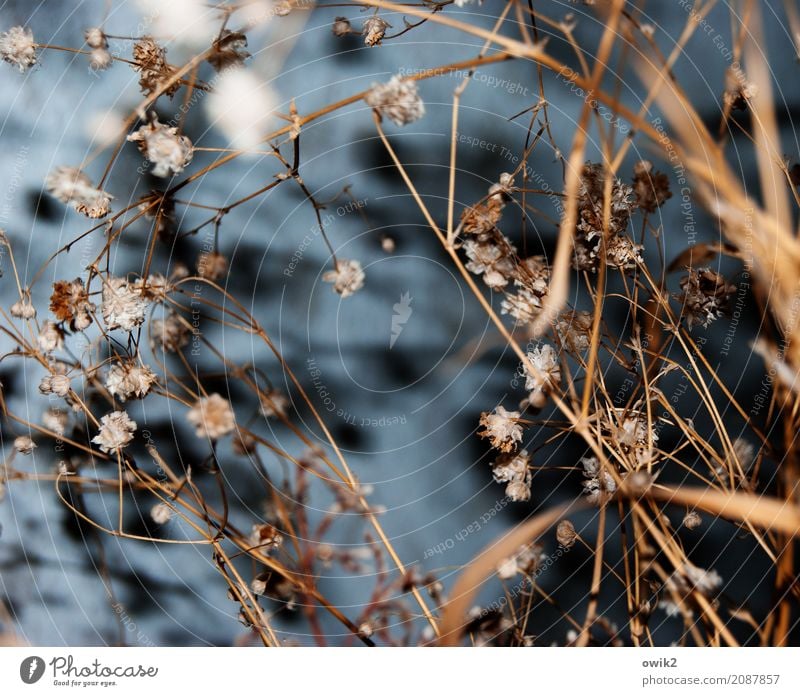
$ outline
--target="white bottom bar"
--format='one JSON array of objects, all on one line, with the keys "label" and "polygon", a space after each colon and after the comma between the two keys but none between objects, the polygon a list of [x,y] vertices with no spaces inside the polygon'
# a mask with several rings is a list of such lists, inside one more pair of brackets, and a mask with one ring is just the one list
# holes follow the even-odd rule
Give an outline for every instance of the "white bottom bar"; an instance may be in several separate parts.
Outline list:
[{"label": "white bottom bar", "polygon": [[182,694],[198,688],[202,694],[229,693],[313,694],[348,694],[369,692],[395,694],[425,694],[454,693],[460,696],[487,696],[497,693],[546,693],[548,689],[559,689],[558,693],[607,693],[613,693],[800,694],[800,649],[729,648],[719,649],[655,649],[483,648],[438,649],[432,648],[386,649],[289,648],[277,650],[258,648],[31,648],[0,648],[0,690],[3,694],[96,693],[132,694],[167,693],[168,688]]}]

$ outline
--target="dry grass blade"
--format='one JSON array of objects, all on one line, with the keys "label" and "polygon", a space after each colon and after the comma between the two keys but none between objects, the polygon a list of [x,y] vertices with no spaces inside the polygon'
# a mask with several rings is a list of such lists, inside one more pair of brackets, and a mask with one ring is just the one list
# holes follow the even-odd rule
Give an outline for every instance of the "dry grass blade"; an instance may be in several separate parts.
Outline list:
[{"label": "dry grass blade", "polygon": [[788,340],[786,358],[796,371],[800,366],[800,339],[798,321],[798,297],[800,293],[800,243],[793,233],[789,210],[785,167],[780,160],[780,143],[774,110],[771,73],[762,43],[756,43],[761,31],[761,10],[755,3],[750,14],[753,36],[745,45],[748,71],[759,80],[758,90],[749,102],[755,124],[754,141],[764,203],[763,207],[750,195],[725,158],[724,152],[708,130],[688,97],[667,74],[645,59],[638,60],[636,66],[643,84],[661,84],[655,99],[677,136],[677,142],[662,138],[661,147],[675,146],[683,163],[695,181],[695,193],[707,209],[721,221],[723,231],[732,245],[747,255],[746,260],[764,288],[769,288],[770,308]]},{"label": "dry grass blade", "polygon": [[502,560],[514,554],[520,546],[534,541],[565,516],[586,505],[572,503],[556,507],[541,513],[495,540],[489,545],[463,569],[450,594],[449,599],[443,608],[440,623],[440,636],[437,644],[441,647],[450,647],[459,645],[464,631],[467,611],[476,595],[486,580],[496,573],[498,565]]},{"label": "dry grass blade", "polygon": [[689,487],[671,488],[656,485],[649,492],[650,497],[670,504],[686,506],[691,509],[695,508],[731,521],[743,524],[749,523],[756,527],[793,536],[800,536],[800,509],[790,502],[764,496],[741,492],[729,493],[706,488],[693,488]]}]

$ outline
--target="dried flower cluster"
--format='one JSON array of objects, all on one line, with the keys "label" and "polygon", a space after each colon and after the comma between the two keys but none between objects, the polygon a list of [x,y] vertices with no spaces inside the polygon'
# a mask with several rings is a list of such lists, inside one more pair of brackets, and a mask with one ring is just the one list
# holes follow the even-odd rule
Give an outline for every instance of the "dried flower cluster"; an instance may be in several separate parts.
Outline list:
[{"label": "dried flower cluster", "polygon": [[690,564],[686,564],[682,572],[676,571],[671,575],[664,584],[662,598],[659,605],[670,617],[683,614],[690,618],[693,616],[693,609],[694,603],[692,597],[693,590],[711,600],[722,585],[723,581],[720,575],[714,570],[706,570]]},{"label": "dried flower cluster", "polygon": [[100,432],[91,440],[104,452],[117,452],[129,444],[133,439],[133,434],[136,430],[136,422],[132,421],[124,411],[115,411],[101,417]]},{"label": "dried flower cluster", "polygon": [[554,348],[549,343],[534,348],[532,352],[528,352],[529,366],[525,367],[526,377],[525,387],[529,392],[528,401],[533,408],[540,408],[544,406],[550,393],[558,386],[561,379],[561,374],[558,356]]},{"label": "dried flower cluster", "polygon": [[337,259],[334,270],[325,272],[322,277],[323,281],[333,284],[333,290],[343,298],[349,297],[360,290],[364,286],[365,274],[359,261],[355,260],[341,259]]},{"label": "dried flower cluster", "polygon": [[111,277],[104,283],[102,293],[102,314],[108,330],[120,329],[130,332],[143,323],[149,302],[142,291],[136,288],[135,284],[130,282],[123,278],[117,278]]},{"label": "dried flower cluster", "polygon": [[477,434],[490,440],[492,447],[506,453],[511,451],[522,441],[523,429],[519,424],[520,412],[509,412],[501,405],[496,407],[492,413],[482,413],[480,420],[480,424],[484,429]]},{"label": "dried flower cluster", "polygon": [[219,38],[214,41],[212,45],[213,51],[207,60],[218,72],[234,67],[241,67],[250,56],[246,49],[248,44],[246,35],[244,33],[225,29],[221,34]]},{"label": "dried flower cluster", "polygon": [[505,559],[498,565],[498,576],[502,579],[509,580],[518,575],[534,576],[540,564],[546,557],[543,551],[542,547],[534,544],[520,547],[515,555]]},{"label": "dried flower cluster", "polygon": [[111,197],[108,193],[93,186],[90,178],[78,168],[66,166],[59,166],[50,173],[45,182],[48,192],[61,202],[71,205],[74,209],[90,218],[102,218],[109,214]]},{"label": "dried flower cluster", "polygon": [[[166,84],[174,71],[174,67],[169,65],[166,60],[166,49],[161,46],[151,37],[145,36],[134,44],[133,51],[134,68],[140,75],[139,84],[143,94],[149,95],[157,91],[162,84]],[[180,86],[178,82],[174,83],[164,89],[164,95],[173,96]]]},{"label": "dried flower cluster", "polygon": [[710,323],[721,316],[731,295],[736,291],[736,287],[728,282],[719,274],[708,268],[689,269],[689,273],[680,280],[680,287],[682,292],[678,299],[683,307],[683,314],[689,327],[696,325],[708,327]]},{"label": "dried flower cluster", "polygon": [[193,154],[192,142],[186,136],[178,134],[178,127],[170,127],[160,123],[156,117],[151,122],[141,127],[134,133],[128,136],[128,141],[137,143],[141,152],[154,166],[152,172],[154,176],[165,177],[180,174],[191,161]]},{"label": "dried flower cluster", "polygon": [[636,206],[633,196],[633,189],[615,177],[612,181],[607,225],[605,218],[605,186],[607,171],[602,164],[586,163],[581,178],[580,194],[578,200],[578,223],[576,228],[574,266],[578,270],[597,272],[600,255],[604,252],[606,262],[609,266],[623,270],[631,270],[641,261],[642,246],[633,242],[628,235],[629,222]]},{"label": "dried flower cluster", "polygon": [[384,37],[387,30],[391,25],[379,16],[375,15],[366,19],[363,24],[362,33],[364,36],[364,41],[367,46],[376,46],[380,44]]},{"label": "dried flower cluster", "polygon": [[36,47],[32,31],[24,27],[16,26],[0,34],[0,57],[6,62],[18,68],[20,72],[24,72],[37,63]]},{"label": "dried flower cluster", "polygon": [[96,305],[90,301],[84,282],[80,277],[72,281],[56,281],[53,285],[53,290],[50,300],[50,310],[59,321],[69,323],[71,331],[83,331],[92,323]]},{"label": "dried flower cluster", "polygon": [[499,455],[493,464],[493,478],[498,483],[506,483],[505,491],[508,498],[515,502],[524,502],[530,499],[531,493],[532,473],[530,467],[530,458],[526,450],[522,449]]},{"label": "dried flower cluster", "polygon": [[615,492],[617,488],[616,482],[608,470],[602,467],[597,457],[588,457],[581,460],[585,479],[583,486],[588,502],[594,505],[600,505],[607,502]]},{"label": "dried flower cluster", "polygon": [[413,81],[404,79],[396,75],[384,84],[374,84],[365,97],[366,103],[374,109],[383,117],[387,118],[399,126],[404,126],[422,118],[425,113],[424,103],[418,93],[417,84]]},{"label": "dried flower cluster", "polygon": [[114,59],[108,49],[108,39],[100,27],[91,27],[85,31],[85,40],[87,45],[91,48],[90,57],[90,67],[94,70],[104,70],[110,67]]},{"label": "dried flower cluster", "polygon": [[215,393],[207,397],[201,397],[187,413],[187,421],[196,428],[197,437],[215,440],[223,437],[233,431],[235,427],[235,418],[229,401]]},{"label": "dried flower cluster", "polygon": [[105,385],[109,393],[124,401],[131,398],[142,398],[148,394],[153,384],[157,381],[157,377],[147,365],[138,365],[134,363],[115,363],[110,369],[106,378]]}]

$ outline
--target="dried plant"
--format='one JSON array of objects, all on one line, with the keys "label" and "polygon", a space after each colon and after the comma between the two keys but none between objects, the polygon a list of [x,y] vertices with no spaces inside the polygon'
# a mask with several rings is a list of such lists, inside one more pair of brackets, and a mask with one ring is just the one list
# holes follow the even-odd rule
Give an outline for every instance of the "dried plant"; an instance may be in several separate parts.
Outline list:
[{"label": "dried plant", "polygon": [[[694,107],[674,69],[717,2],[695,2],[679,36],[663,36],[646,20],[645,3],[599,0],[565,13],[563,4],[523,0],[484,4],[479,16],[464,2],[357,0],[347,7],[253,0],[193,5],[211,31],[179,62],[156,26],[129,36],[103,15],[68,47],[46,43],[25,26],[3,27],[0,56],[31,83],[52,52],[68,52],[95,71],[132,70],[138,101],[84,162],[60,162],[41,176],[45,194],[66,207],[64,230],[81,221],[82,231],[59,245],[41,270],[19,263],[25,244],[9,220],[0,242],[14,301],[0,311],[4,364],[30,375],[24,403],[0,390],[5,458],[0,474],[0,498],[25,484],[46,483],[83,528],[111,606],[118,606],[107,548],[112,540],[204,547],[245,628],[244,640],[282,646],[305,634],[317,644],[538,646],[544,641],[565,645],[658,645],[661,626],[672,621],[682,645],[787,645],[797,638],[798,602],[796,539],[800,530],[798,488],[800,245],[796,235],[797,176],[784,158],[758,1],[741,0],[730,7],[732,67],[719,84],[719,130]],[[478,356],[502,348],[520,364],[502,377],[509,386],[484,403],[472,426],[491,452],[480,461],[484,487],[498,485],[502,504],[526,516],[460,568],[407,564],[318,401],[275,335],[255,318],[254,303],[229,288],[238,265],[221,244],[235,211],[252,210],[278,188],[294,190],[313,214],[327,263],[313,292],[336,293],[344,304],[369,289],[373,268],[357,258],[344,258],[326,229],[326,207],[358,199],[348,184],[332,202],[317,194],[329,172],[316,171],[313,128],[342,112],[363,120],[395,175],[393,193],[407,195],[418,219],[490,328],[472,343],[464,365],[479,372]],[[359,93],[337,83],[330,104],[304,93],[299,73],[294,94],[280,94],[250,69],[253,56],[280,49],[252,39],[291,20],[325,19],[335,37],[385,53],[408,37],[460,36],[471,57],[412,71],[394,53],[395,71]],[[459,124],[476,76],[487,70],[517,76],[532,98],[521,114],[496,106],[521,132],[505,171],[480,172],[484,193],[465,203],[459,176],[464,141]],[[744,283],[762,317],[752,354],[769,377],[763,408],[749,410],[718,359],[723,325]],[[422,164],[404,161],[402,128],[426,123],[425,84],[457,79],[448,104],[448,158],[435,171],[445,172],[447,196],[442,208],[419,185]],[[699,564],[696,540],[713,523],[728,540],[718,555],[743,542],[766,569],[750,592],[730,591],[722,572]],[[663,224],[665,210],[697,202],[706,210],[707,240],[683,239]],[[80,277],[59,276],[59,264],[83,239],[99,240],[99,252],[81,264]],[[230,480],[228,466],[253,471],[262,508],[253,511]],[[224,191],[205,182],[254,156],[253,174]],[[751,143],[756,172],[740,172],[730,164],[734,133]],[[160,407],[169,415],[175,442],[155,441],[147,423]],[[578,107],[567,139],[551,105],[557,93]],[[206,118],[229,146],[219,149],[185,133]],[[358,611],[330,599],[333,582],[360,588]],[[391,348],[411,315],[413,290],[395,306]],[[140,158],[135,184],[115,181],[122,153]],[[234,333],[272,356],[249,362],[231,348]],[[568,553],[575,570],[560,583],[549,583],[553,566]],[[555,159],[562,176],[543,181],[533,163]],[[122,245],[134,245],[141,264],[124,267],[116,258]],[[190,242],[196,268],[171,258],[177,244]],[[581,22],[595,29],[591,47],[575,39]],[[13,621],[0,603],[0,620],[10,637]],[[297,613],[304,628],[289,629],[283,619]],[[382,236],[383,252],[394,253],[394,237]],[[148,519],[133,530],[129,511]],[[621,597],[625,607],[622,620],[612,612]]]}]

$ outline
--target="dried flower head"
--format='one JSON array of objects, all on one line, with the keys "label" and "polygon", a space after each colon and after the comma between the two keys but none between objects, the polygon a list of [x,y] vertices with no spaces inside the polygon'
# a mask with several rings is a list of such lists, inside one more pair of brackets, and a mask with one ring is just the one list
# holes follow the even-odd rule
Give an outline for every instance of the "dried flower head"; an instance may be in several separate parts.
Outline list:
[{"label": "dried flower head", "polygon": [[378,112],[383,117],[387,118],[399,126],[404,126],[421,118],[425,113],[424,104],[418,93],[416,82],[402,79],[399,75],[394,75],[388,82],[381,84],[374,84],[365,97],[366,103]]},{"label": "dried flower head", "polygon": [[550,344],[543,344],[535,347],[533,351],[526,353],[531,365],[525,365],[526,387],[529,391],[529,403],[535,408],[542,408],[551,392],[557,387],[561,379],[560,365],[557,352]]},{"label": "dried flower head", "polygon": [[48,175],[45,181],[45,185],[48,192],[57,199],[64,203],[71,205],[75,210],[93,219],[105,217],[109,213],[112,196],[100,189],[94,187],[88,176],[78,168],[65,166],[59,166]]},{"label": "dried flower head", "polygon": [[[160,83],[168,81],[175,69],[166,62],[166,49],[162,47],[151,37],[145,36],[134,44],[133,51],[134,68],[140,75],[139,84],[143,95],[148,96],[157,90]],[[173,96],[180,86],[177,81],[164,92],[167,96]]]},{"label": "dried flower head", "polygon": [[157,524],[161,525],[165,524],[173,517],[174,511],[169,505],[163,502],[159,502],[152,507],[150,511],[151,519]]},{"label": "dried flower head", "polygon": [[130,419],[126,412],[122,411],[115,411],[102,417],[100,430],[98,435],[93,438],[92,442],[98,445],[101,451],[108,453],[119,451],[131,442],[137,427],[136,422]]},{"label": "dried flower head", "polygon": [[89,65],[91,70],[100,71],[108,69],[113,64],[113,58],[110,52],[104,48],[95,48],[91,50],[89,57]]},{"label": "dried flower head", "polygon": [[332,545],[326,543],[322,543],[317,546],[316,554],[316,559],[320,561],[325,568],[330,568],[336,556],[336,553]]},{"label": "dried flower head", "polygon": [[493,184],[489,189],[489,195],[492,197],[499,197],[504,203],[512,199],[511,194],[515,186],[515,179],[513,174],[508,172],[502,172],[499,177],[497,183]]},{"label": "dried flower head", "polygon": [[677,299],[682,305],[682,312],[687,324],[690,328],[697,324],[707,327],[717,318],[721,316],[731,296],[736,290],[735,286],[727,283],[721,275],[708,268],[690,269],[687,275],[680,280],[681,295]]},{"label": "dried flower head", "polygon": [[521,287],[527,288],[531,292],[541,297],[547,294],[549,290],[550,268],[544,256],[535,255],[524,258],[515,269],[515,284]]},{"label": "dried flower head", "polygon": [[69,422],[69,412],[64,409],[51,407],[46,409],[42,417],[42,426],[60,436],[64,435]]},{"label": "dried flower head", "polygon": [[150,330],[151,340],[154,348],[160,347],[167,352],[177,352],[189,343],[191,332],[189,328],[176,313],[171,310],[165,314],[164,318],[156,318],[151,321],[150,326]]},{"label": "dried flower head", "polygon": [[616,491],[617,487],[615,480],[607,470],[601,468],[600,463],[596,456],[581,459],[583,470],[583,475],[587,480],[583,482],[583,487],[587,500],[590,504],[599,506],[607,502]]},{"label": "dried flower head", "polygon": [[667,201],[672,195],[669,186],[669,179],[664,173],[655,171],[652,162],[645,160],[641,160],[634,165],[633,189],[637,206],[648,213],[653,213]]},{"label": "dried flower head", "polygon": [[39,385],[39,391],[43,394],[53,394],[60,397],[65,397],[69,394],[71,382],[70,378],[66,375],[62,374],[47,374],[42,380]]},{"label": "dried flower head", "polygon": [[689,563],[684,565],[684,572],[686,577],[692,586],[706,596],[711,596],[722,584],[722,577],[713,569],[706,570]]},{"label": "dried flower head", "polygon": [[556,323],[556,332],[562,346],[570,353],[575,355],[584,353],[589,348],[593,323],[593,315],[586,311],[569,311],[561,314]]},{"label": "dried flower head", "polygon": [[279,390],[275,389],[270,389],[260,393],[260,412],[266,418],[286,416],[290,403],[285,394]]},{"label": "dried flower head", "polygon": [[692,510],[692,511],[687,512],[683,520],[683,524],[688,530],[693,530],[701,526],[702,522],[702,518],[696,511]]},{"label": "dried flower head", "polygon": [[130,361],[113,364],[106,378],[105,385],[109,392],[123,401],[132,398],[142,398],[148,394],[152,386],[157,381],[157,377],[147,365],[143,365]]},{"label": "dried flower head", "polygon": [[480,275],[490,272],[495,264],[503,260],[504,256],[503,250],[497,245],[489,242],[484,243],[471,239],[464,242],[463,248],[469,260],[465,267],[476,275]]},{"label": "dried flower head", "polygon": [[645,469],[638,469],[627,474],[624,479],[624,489],[628,494],[639,497],[643,495],[650,489],[654,482],[656,477],[651,473]]},{"label": "dried flower head", "polygon": [[487,200],[465,209],[461,216],[461,228],[464,234],[475,236],[480,241],[489,241],[495,237],[496,227],[500,220],[505,206],[504,202],[498,196],[490,196]]},{"label": "dried flower head", "polygon": [[728,482],[731,469],[734,471],[734,476],[738,481],[740,486],[745,489],[751,489],[752,483],[749,477],[756,460],[756,451],[754,445],[740,437],[733,440],[733,452],[734,456],[733,461],[728,461],[722,462],[713,468],[714,472],[719,479]]},{"label": "dried flower head", "polygon": [[524,502],[530,499],[531,492],[532,474],[530,466],[530,456],[525,449],[514,452],[501,454],[492,464],[494,482],[506,484],[506,494],[511,501],[518,502]]},{"label": "dried flower head", "polygon": [[235,417],[229,401],[218,394],[214,393],[206,397],[201,397],[187,413],[187,421],[196,428],[197,437],[216,440],[232,432],[235,427]]},{"label": "dried flower head", "polygon": [[514,411],[507,411],[502,405],[498,405],[493,413],[483,412],[480,418],[480,424],[484,429],[478,432],[479,437],[490,438],[491,446],[503,452],[509,452],[516,447],[517,443],[522,442],[523,428],[519,424],[520,412]]},{"label": "dried flower head", "polygon": [[178,127],[170,127],[159,122],[157,118],[153,118],[151,122],[142,126],[134,133],[127,137],[128,141],[137,143],[140,150],[147,159],[154,164],[152,175],[160,177],[166,177],[181,173],[186,166],[191,162],[193,155],[193,146],[188,137],[178,134]]},{"label": "dried flower head", "polygon": [[[549,291],[549,282],[550,270],[544,258],[540,256],[532,256],[524,259],[516,266],[509,255],[507,264],[494,267],[508,277],[513,277],[515,285],[517,289],[516,293],[507,293],[501,304],[501,313],[511,315],[515,320],[515,325],[524,326],[531,323],[539,314],[543,306],[543,300]],[[500,238],[504,249],[508,249],[510,255],[515,250],[506,241],[504,236],[495,231],[494,236]]]},{"label": "dried flower head", "polygon": [[108,41],[106,35],[100,27],[91,27],[85,30],[84,35],[86,43],[90,48],[97,49],[103,49],[108,48]]},{"label": "dried flower head", "polygon": [[368,18],[363,22],[362,31],[365,44],[369,46],[375,46],[380,44],[386,33],[386,29],[392,26],[380,17],[376,15]]},{"label": "dried flower head", "polygon": [[565,548],[571,548],[575,543],[578,536],[573,524],[570,520],[566,519],[559,522],[556,531],[556,539],[561,546]]},{"label": "dried flower head", "polygon": [[2,60],[18,68],[20,72],[24,72],[37,63],[36,46],[32,32],[28,27],[16,26],[0,34],[0,56]]},{"label": "dried flower head", "polygon": [[228,261],[226,256],[216,251],[210,251],[206,252],[202,252],[198,258],[197,265],[197,274],[201,277],[216,282],[224,278],[228,271]]},{"label": "dried flower head", "polygon": [[253,525],[249,538],[249,542],[252,548],[257,549],[263,552],[268,552],[278,548],[282,545],[283,537],[275,527],[266,523]]},{"label": "dried flower head", "polygon": [[212,52],[206,60],[212,65],[216,71],[220,72],[231,67],[240,67],[251,55],[246,49],[248,45],[246,35],[240,32],[225,29],[219,37],[212,42]]},{"label": "dried flower head", "polygon": [[72,331],[81,331],[87,328],[92,322],[92,315],[96,309],[96,305],[89,301],[88,293],[82,279],[78,278],[72,281],[56,281],[53,285],[53,291],[50,298],[50,309],[58,320],[68,322]]},{"label": "dried flower head", "polygon": [[743,471],[747,474],[752,468],[756,459],[756,450],[753,444],[741,437],[737,437],[733,443],[733,450],[737,460],[741,466]]},{"label": "dried flower head", "polygon": [[265,595],[268,585],[268,576],[263,574],[256,577],[252,580],[250,584],[250,588],[253,593],[257,595]]},{"label": "dried flower head", "polygon": [[[587,162],[583,169],[580,188],[581,228],[587,234],[599,234],[602,229],[602,224],[606,176],[610,175],[603,164]],[[625,184],[619,178],[613,178],[611,189],[609,232],[613,234],[619,234],[627,228],[630,216],[635,207],[632,197],[633,191],[631,187]]]},{"label": "dried flower head", "polygon": [[657,431],[649,426],[646,412],[641,411],[639,406],[628,409],[616,409],[607,428],[614,443],[624,451],[628,452],[643,448],[651,441],[655,443],[659,439]]},{"label": "dried flower head", "polygon": [[63,347],[64,339],[64,333],[62,329],[53,322],[48,320],[44,322],[37,338],[38,345],[42,352],[47,353],[59,350]]},{"label": "dried flower head", "polygon": [[517,326],[524,326],[531,323],[541,311],[543,305],[541,297],[533,293],[525,287],[521,287],[516,293],[508,293],[501,302],[501,314],[508,314],[513,317]]},{"label": "dried flower head", "polygon": [[530,485],[523,481],[512,481],[507,484],[505,492],[507,497],[514,502],[527,502],[530,498],[531,492]]},{"label": "dried flower head", "polygon": [[641,254],[644,245],[634,243],[629,237],[622,235],[613,235],[607,241],[605,247],[606,261],[609,266],[620,270],[630,270],[636,268],[637,264],[643,264],[643,258]]},{"label": "dried flower head", "polygon": [[14,448],[18,453],[26,455],[31,453],[37,446],[29,436],[18,436],[13,443]]},{"label": "dried flower head", "polygon": [[133,287],[136,292],[141,294],[147,299],[151,301],[164,301],[172,289],[169,280],[163,275],[159,273],[154,273],[145,278],[138,278],[133,282]]},{"label": "dried flower head", "polygon": [[13,317],[25,319],[33,319],[36,315],[36,309],[28,298],[24,298],[13,303],[10,308],[10,312]]},{"label": "dried flower head", "polygon": [[514,265],[510,256],[514,253],[514,247],[499,232],[497,236],[500,243],[478,241],[470,239],[466,240],[464,244],[465,253],[470,260],[466,265],[467,269],[478,275],[482,275],[486,285],[493,289],[498,290],[506,286],[514,272]]},{"label": "dried flower head", "polygon": [[607,229],[604,235],[604,203],[606,168],[600,163],[586,163],[582,172],[578,203],[578,220],[575,235],[573,266],[578,270],[596,271],[601,240],[605,237],[606,249],[614,252],[609,259],[616,266],[623,269],[631,267],[638,257],[638,250],[635,245],[619,242],[616,238],[624,235],[636,205],[632,197],[633,189],[614,177],[611,188],[610,215]]},{"label": "dried flower head", "polygon": [[351,23],[346,17],[338,16],[335,19],[332,25],[332,32],[335,36],[340,37],[350,34],[352,31]]},{"label": "dried flower head", "polygon": [[344,298],[349,297],[363,287],[365,279],[365,274],[359,261],[355,260],[341,259],[337,259],[335,270],[328,271],[323,274],[322,278],[324,282],[332,283],[334,291]]},{"label": "dried flower head", "polygon": [[[676,571],[668,577],[664,585],[665,593],[659,604],[660,608],[664,609],[669,616],[675,616],[681,614],[681,605],[674,600],[675,595],[685,605],[690,601],[692,589],[706,597],[712,599],[721,586],[723,581],[720,575],[713,569],[707,570],[698,567],[690,563],[683,563],[683,573]],[[691,612],[691,608],[685,607],[685,611]]]},{"label": "dried flower head", "polygon": [[533,576],[546,557],[541,546],[534,544],[520,546],[515,555],[505,559],[500,562],[497,569],[498,577],[505,580],[511,579],[518,574]]},{"label": "dried flower head", "polygon": [[133,330],[144,322],[145,315],[149,302],[135,286],[123,278],[110,277],[104,284],[102,294],[102,312],[107,328],[111,330],[119,328],[129,332]]},{"label": "dried flower head", "polygon": [[497,575],[502,580],[507,580],[513,578],[517,573],[517,565],[515,557],[509,557],[502,560],[497,566]]}]

